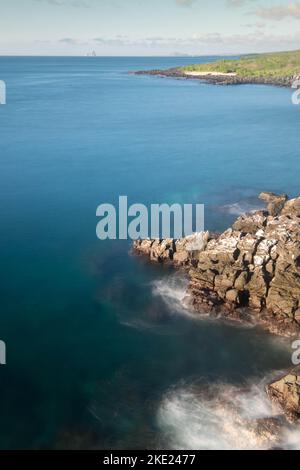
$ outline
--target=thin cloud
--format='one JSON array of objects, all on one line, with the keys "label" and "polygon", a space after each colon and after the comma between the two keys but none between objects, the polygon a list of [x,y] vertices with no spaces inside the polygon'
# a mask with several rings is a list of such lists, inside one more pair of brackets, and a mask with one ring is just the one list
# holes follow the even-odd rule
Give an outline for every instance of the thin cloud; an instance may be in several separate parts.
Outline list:
[{"label": "thin cloud", "polygon": [[190,7],[194,4],[196,0],[176,0],[176,4],[179,6],[184,7]]},{"label": "thin cloud", "polygon": [[35,0],[36,2],[41,3],[48,3],[49,5],[58,6],[67,6],[79,8],[90,8],[94,0]]},{"label": "thin cloud", "polygon": [[255,0],[227,0],[227,4],[231,7],[241,7],[254,1],[257,1]]},{"label": "thin cloud", "polygon": [[[118,35],[97,37],[88,39],[64,37],[56,41],[35,41],[36,47],[35,51],[39,54],[50,55],[59,52],[59,55],[74,54],[84,55],[91,50],[95,50],[98,55],[174,55],[176,50],[176,55],[191,55],[195,56],[204,55],[238,55],[243,53],[268,52],[283,50],[290,50],[299,48],[300,38],[300,32],[281,34],[276,34],[268,32],[263,29],[249,29],[247,34],[233,34],[223,35],[219,32],[214,32],[208,33],[202,32],[186,37],[168,37],[150,36],[138,38],[122,36]],[[24,45],[29,48],[29,43]]]},{"label": "thin cloud", "polygon": [[256,11],[256,15],[262,18],[272,20],[280,21],[286,18],[300,19],[300,3],[294,2],[287,5],[279,5],[271,7],[265,8],[261,8]]},{"label": "thin cloud", "polygon": [[296,43],[300,41],[300,33],[289,35],[281,35],[267,34],[264,30],[264,24],[254,24],[249,26],[257,29],[247,34],[241,34],[223,35],[219,32],[207,33],[199,33],[189,37],[184,38],[180,37],[148,37],[137,39],[125,37],[121,38],[117,36],[111,37],[102,37],[94,38],[92,41],[99,46],[115,46],[144,47],[148,48],[155,47],[160,47],[177,48],[181,47],[185,48],[187,52],[195,47],[205,48],[209,46],[220,46],[220,51],[235,48],[242,50],[245,48],[254,50],[257,46],[259,49],[274,50],[289,47],[293,48]]},{"label": "thin cloud", "polygon": [[78,44],[78,41],[76,39],[70,38],[63,38],[59,40],[60,43],[71,44]]},{"label": "thin cloud", "polygon": [[258,22],[254,23],[249,23],[242,25],[244,28],[253,29],[253,28],[258,29],[263,29],[267,26],[266,23]]}]

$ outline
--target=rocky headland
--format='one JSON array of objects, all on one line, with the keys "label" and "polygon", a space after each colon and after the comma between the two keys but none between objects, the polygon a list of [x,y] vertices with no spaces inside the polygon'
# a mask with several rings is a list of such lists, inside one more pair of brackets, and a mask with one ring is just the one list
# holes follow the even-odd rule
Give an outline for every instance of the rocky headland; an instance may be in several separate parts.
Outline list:
[{"label": "rocky headland", "polygon": [[[158,263],[167,263],[188,272],[189,284],[187,295],[188,306],[200,314],[217,316],[261,325],[272,333],[292,338],[300,335],[300,198],[289,200],[286,194],[281,195],[265,192],[259,196],[266,204],[266,209],[240,216],[231,228],[220,234],[208,232],[197,233],[183,239],[141,240],[134,242],[135,253],[149,257],[151,261]],[[294,421],[300,419],[300,369],[296,369],[267,386],[267,393],[270,399],[282,409],[289,421]]]},{"label": "rocky headland", "polygon": [[242,76],[230,74],[220,74],[212,72],[204,75],[200,74],[190,74],[181,68],[173,68],[165,70],[159,70],[159,69],[144,71],[136,71],[134,75],[142,75],[157,76],[163,78],[173,78],[189,80],[200,80],[207,83],[218,85],[234,85],[257,84],[270,85],[280,87],[291,87],[295,80],[299,79],[298,75],[292,75],[288,77],[284,76],[280,77],[276,77],[260,76],[256,77],[250,76]]},{"label": "rocky headland", "polygon": [[157,70],[143,71],[135,72],[139,75],[149,75],[165,77],[179,78],[189,80],[201,80],[209,83],[221,85],[260,84],[299,88],[300,74],[300,50],[293,51],[246,55],[238,58],[220,58],[217,60],[192,64],[186,66],[176,67],[166,70]]},{"label": "rocky headland", "polygon": [[206,232],[198,233],[180,240],[171,239],[163,240],[139,240],[134,243],[135,252],[148,256],[153,262],[170,263],[177,267],[185,268],[189,274],[189,301],[191,306],[200,313],[206,313],[259,323],[274,333],[285,336],[295,336],[300,333],[300,198],[289,200],[286,195],[277,195],[270,193],[263,193],[259,196],[267,203],[267,209],[240,216],[232,227],[220,234]]}]

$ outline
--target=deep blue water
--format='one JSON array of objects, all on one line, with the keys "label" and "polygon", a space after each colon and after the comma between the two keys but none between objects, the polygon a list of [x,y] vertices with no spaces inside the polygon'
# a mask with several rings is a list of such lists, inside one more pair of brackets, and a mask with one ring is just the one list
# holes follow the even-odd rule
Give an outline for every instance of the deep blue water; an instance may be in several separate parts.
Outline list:
[{"label": "deep blue water", "polygon": [[149,264],[130,255],[128,242],[101,242],[96,239],[96,207],[103,202],[116,202],[119,195],[128,195],[130,202],[159,202],[206,203],[206,227],[217,231],[227,227],[239,211],[257,204],[256,195],[262,190],[284,191],[292,195],[299,195],[299,107],[291,105],[291,90],[262,86],[219,87],[197,82],[139,76],[127,72],[135,70],[168,67],[190,63],[190,58],[24,58],[1,57],[0,78],[7,83],[7,106],[0,106],[0,195],[1,201],[0,260],[0,338],[7,343],[7,365],[0,368],[0,448],[135,448],[167,446],[172,444],[159,416],[162,404],[170,389],[195,382],[235,384],[258,380],[273,370],[289,366],[290,351],[281,341],[257,329],[249,329],[192,317],[180,307],[180,282],[170,270]]}]

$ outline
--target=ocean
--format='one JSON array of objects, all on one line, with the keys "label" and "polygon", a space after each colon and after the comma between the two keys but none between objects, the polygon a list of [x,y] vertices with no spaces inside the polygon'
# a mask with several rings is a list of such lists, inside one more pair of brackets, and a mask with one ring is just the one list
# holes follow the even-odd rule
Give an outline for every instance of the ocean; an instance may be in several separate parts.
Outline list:
[{"label": "ocean", "polygon": [[[132,255],[130,241],[99,241],[96,236],[96,207],[103,203],[117,203],[119,195],[127,195],[130,203],[205,203],[206,229],[223,231],[242,212],[261,207],[256,195],[263,190],[299,195],[299,134],[300,108],[291,104],[291,90],[265,86],[216,86],[193,81],[133,75],[133,71],[178,66],[215,58],[145,57],[124,58],[47,57],[0,57],[0,78],[7,84],[7,104],[0,107],[0,187],[1,209],[0,252],[0,338],[7,346],[7,366],[0,366],[0,449],[175,449],[256,448],[262,444],[249,435],[243,420],[250,417],[263,417],[271,413],[263,391],[263,381],[272,374],[291,365],[291,344],[261,330],[199,316],[183,307],[186,279],[169,268],[155,265]],[[289,435],[286,445],[300,448],[299,439]],[[241,390],[239,404],[231,402],[234,391]]]}]

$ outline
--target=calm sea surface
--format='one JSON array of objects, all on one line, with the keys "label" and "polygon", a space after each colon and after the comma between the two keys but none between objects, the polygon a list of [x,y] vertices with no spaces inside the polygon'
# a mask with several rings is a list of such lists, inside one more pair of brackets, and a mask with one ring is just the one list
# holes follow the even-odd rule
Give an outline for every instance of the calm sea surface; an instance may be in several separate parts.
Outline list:
[{"label": "calm sea surface", "polygon": [[215,387],[216,395],[225,396],[231,388],[247,384],[244,408],[256,408],[259,416],[263,415],[264,398],[251,388],[272,371],[290,366],[290,345],[259,330],[198,318],[182,306],[184,280],[169,269],[151,265],[130,255],[128,242],[101,242],[96,239],[96,207],[103,202],[115,203],[120,195],[128,195],[129,203],[206,203],[206,228],[218,231],[226,228],[239,213],[259,206],[255,195],[262,190],[284,191],[292,196],[300,194],[299,126],[300,108],[291,104],[291,90],[262,86],[219,87],[197,82],[134,75],[127,72],[141,69],[164,68],[191,63],[191,58],[2,58],[0,62],[0,78],[7,83],[7,106],[0,106],[0,225],[0,337],[7,344],[7,365],[0,368],[0,448],[153,448],[166,447],[189,448],[239,447],[236,438],[216,428],[211,416],[217,414],[216,405],[202,396],[201,391]]}]

